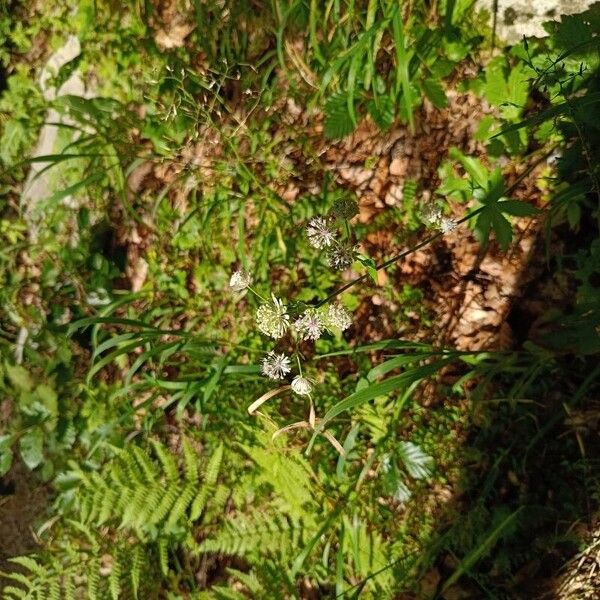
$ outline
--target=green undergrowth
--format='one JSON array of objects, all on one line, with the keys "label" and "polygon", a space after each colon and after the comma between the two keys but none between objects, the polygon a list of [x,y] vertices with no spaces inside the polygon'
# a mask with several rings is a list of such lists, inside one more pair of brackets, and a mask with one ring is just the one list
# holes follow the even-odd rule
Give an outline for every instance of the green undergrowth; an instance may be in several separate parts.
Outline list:
[{"label": "green undergrowth", "polygon": [[[37,552],[0,563],[4,598],[165,598],[174,599],[455,597],[532,598],[572,555],[586,547],[570,526],[596,513],[600,491],[592,428],[580,425],[598,392],[600,252],[599,248],[598,9],[547,24],[550,37],[492,50],[488,18],[467,0],[433,2],[256,2],[127,3],[55,0],[32,7],[16,0],[0,7],[1,64],[6,81],[0,96],[0,354],[0,473],[9,481],[13,464],[21,460],[51,492],[51,504],[35,524]],[[459,213],[465,236],[470,226],[483,252],[514,252],[516,219],[534,218],[540,223],[537,252],[545,256],[540,295],[561,290],[560,301],[548,301],[532,328],[528,294],[539,304],[540,292],[526,286],[507,316],[516,336],[507,351],[461,351],[397,334],[408,331],[426,339],[437,323],[424,288],[396,282],[399,247],[387,248],[384,264],[354,248],[371,233],[391,228],[400,247],[441,243]],[[444,111],[452,91],[469,92],[492,108],[473,130],[485,152],[474,156],[457,147],[440,157],[439,184],[429,205],[420,195],[427,182],[406,181],[403,201],[366,224],[353,221],[354,192],[336,183],[320,155],[325,145],[350,134],[362,119],[371,119],[385,136],[390,127],[416,128],[424,102]],[[344,332],[332,328],[316,342],[268,341],[256,328],[255,313],[274,293],[294,314],[338,300],[354,321]],[[81,40],[81,53],[52,76],[54,86],[78,72],[91,94],[45,101],[38,85],[43,64],[71,33]],[[306,224],[333,211],[351,262],[344,276],[330,268],[327,252],[317,252],[305,234]],[[272,349],[294,355],[314,390],[308,398],[262,376],[263,360]],[[58,120],[55,147],[45,156],[29,158],[47,115]],[[34,167],[47,184],[46,196],[28,208],[25,188]],[[374,297],[399,305],[375,339],[365,339],[379,324]],[[281,116],[290,98],[311,116],[308,129]],[[252,274],[252,290],[231,291],[230,275],[238,269]],[[528,176],[545,192],[537,203],[521,195]],[[294,199],[284,197],[287,187],[303,180],[318,182],[314,189],[300,185]],[[394,276],[379,287],[378,272],[385,269]]]}]

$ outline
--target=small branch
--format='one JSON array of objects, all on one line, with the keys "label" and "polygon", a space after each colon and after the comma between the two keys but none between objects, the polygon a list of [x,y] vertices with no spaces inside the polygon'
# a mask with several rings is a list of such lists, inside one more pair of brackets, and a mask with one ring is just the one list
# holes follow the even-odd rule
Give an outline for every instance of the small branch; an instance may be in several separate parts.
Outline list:
[{"label": "small branch", "polygon": [[[444,235],[441,231],[420,242],[414,246],[393,256],[375,267],[376,272],[385,269],[405,257],[428,245]],[[550,150],[545,153],[537,160],[527,167],[527,168],[505,192],[505,196],[509,196],[536,167],[550,156],[555,150],[557,146],[553,146]],[[368,279],[370,274],[366,273],[345,284],[317,303],[314,307],[318,308],[325,304],[355,285]],[[457,221],[457,225],[467,221],[480,213],[486,206],[482,206],[477,209],[469,213],[464,217]]]}]

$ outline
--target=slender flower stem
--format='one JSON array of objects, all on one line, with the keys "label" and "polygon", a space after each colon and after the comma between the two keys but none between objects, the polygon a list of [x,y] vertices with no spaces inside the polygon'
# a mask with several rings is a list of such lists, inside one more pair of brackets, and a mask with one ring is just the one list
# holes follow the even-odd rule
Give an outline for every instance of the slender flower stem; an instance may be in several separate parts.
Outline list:
[{"label": "slender flower stem", "polygon": [[[381,263],[375,266],[375,271],[379,271],[385,269],[401,259],[413,253],[436,240],[444,235],[442,231],[430,236],[412,247],[395,255]],[[550,150],[545,153],[527,168],[504,193],[505,196],[512,194],[525,178],[542,162],[548,158],[555,150],[557,146],[553,146]],[[366,273],[350,281],[334,291],[324,299],[313,306],[318,308],[332,300],[342,293],[355,285],[368,279],[370,274]],[[456,222],[457,225],[469,220],[483,211],[486,205],[481,206]]]},{"label": "slender flower stem", "polygon": [[247,289],[264,302],[268,302],[266,298],[265,298],[251,287],[252,286],[248,286]]}]

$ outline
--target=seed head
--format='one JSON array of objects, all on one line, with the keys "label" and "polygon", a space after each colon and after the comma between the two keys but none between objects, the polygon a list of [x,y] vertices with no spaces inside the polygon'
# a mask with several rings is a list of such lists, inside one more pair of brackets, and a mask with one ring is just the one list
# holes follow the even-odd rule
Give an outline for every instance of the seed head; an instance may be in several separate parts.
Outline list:
[{"label": "seed head", "polygon": [[353,246],[339,244],[330,249],[327,254],[327,259],[331,268],[342,271],[348,269],[354,261],[355,252]]},{"label": "seed head", "polygon": [[335,217],[342,219],[350,219],[359,213],[358,204],[354,199],[346,198],[341,198],[335,201],[330,211],[330,214]]},{"label": "seed head", "polygon": [[239,292],[244,290],[248,288],[252,283],[252,277],[250,273],[246,271],[242,270],[236,270],[231,276],[230,280],[229,285],[235,292]]},{"label": "seed head", "polygon": [[261,305],[258,309],[256,315],[256,321],[258,329],[267,336],[277,339],[283,336],[289,327],[289,316],[286,307],[281,300],[272,295],[272,301]]},{"label": "seed head", "polygon": [[294,324],[302,340],[316,340],[320,338],[324,327],[324,323],[321,315],[316,309],[307,309],[301,317],[296,320]]},{"label": "seed head", "polygon": [[300,395],[308,395],[312,392],[313,386],[312,382],[308,379],[298,375],[292,380],[291,387],[293,392]]},{"label": "seed head", "polygon": [[283,379],[287,373],[291,372],[290,363],[290,359],[284,354],[280,354],[270,351],[262,361],[262,373],[269,378],[275,380]]},{"label": "seed head", "polygon": [[328,247],[334,242],[336,235],[329,227],[326,220],[321,217],[315,217],[309,221],[306,231],[309,242],[314,248],[321,249]]}]

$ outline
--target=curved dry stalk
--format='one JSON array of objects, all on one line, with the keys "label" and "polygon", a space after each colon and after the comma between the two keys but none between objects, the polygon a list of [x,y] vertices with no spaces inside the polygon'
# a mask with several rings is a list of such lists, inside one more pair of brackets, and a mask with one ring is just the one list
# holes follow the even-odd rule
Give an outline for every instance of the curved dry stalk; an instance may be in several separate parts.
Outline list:
[{"label": "curved dry stalk", "polygon": [[247,409],[249,414],[253,415],[258,408],[267,401],[273,397],[289,389],[291,389],[291,385],[285,385],[265,393],[251,404]]}]

